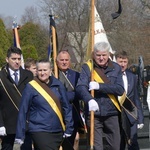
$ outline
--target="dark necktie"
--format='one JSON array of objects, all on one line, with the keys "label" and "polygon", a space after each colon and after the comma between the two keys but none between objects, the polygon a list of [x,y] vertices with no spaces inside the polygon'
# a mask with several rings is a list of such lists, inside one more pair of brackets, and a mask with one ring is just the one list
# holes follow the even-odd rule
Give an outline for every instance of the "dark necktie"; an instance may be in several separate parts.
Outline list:
[{"label": "dark necktie", "polygon": [[65,76],[67,76],[67,72],[68,74],[67,70],[65,73],[64,71]]},{"label": "dark necktie", "polygon": [[14,72],[14,75],[15,79],[14,77],[16,85],[18,85],[18,73],[16,72]]}]

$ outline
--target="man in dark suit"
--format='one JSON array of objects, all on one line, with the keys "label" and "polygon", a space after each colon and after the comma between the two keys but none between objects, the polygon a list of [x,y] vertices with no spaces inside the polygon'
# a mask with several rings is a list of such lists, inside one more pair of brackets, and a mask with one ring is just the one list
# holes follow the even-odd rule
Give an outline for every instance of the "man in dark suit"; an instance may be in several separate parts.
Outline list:
[{"label": "man in dark suit", "polygon": [[[21,96],[26,84],[33,79],[33,76],[31,72],[23,69],[21,67],[21,57],[22,53],[20,49],[15,47],[10,47],[7,52],[6,62],[7,62],[6,66],[4,66],[0,72],[0,134],[2,141],[2,150],[13,150],[14,140],[15,140],[16,128],[17,119]],[[31,140],[29,135],[27,135],[25,140],[23,145],[21,146],[21,150],[31,150],[32,148],[32,142]]]},{"label": "man in dark suit", "polygon": [[69,137],[67,138],[68,144],[67,142],[63,142],[62,146],[63,148],[63,150],[68,150],[68,147],[70,144],[71,148],[70,146],[69,150],[73,149],[74,142],[76,135],[78,131],[78,128],[80,124],[80,115],[79,100],[75,92],[75,88],[79,77],[79,72],[75,71],[71,69],[70,68],[71,62],[71,58],[68,52],[69,51],[63,50],[59,52],[56,60],[59,71],[59,80],[63,83],[67,90],[67,94],[68,98],[69,101],[72,106],[73,115],[74,125],[74,129],[73,134]]},{"label": "man in dark suit", "polygon": [[[137,139],[137,128],[142,129],[144,125],[143,123],[144,121],[143,113],[141,103],[139,99],[137,87],[137,78],[132,72],[128,70],[128,56],[126,52],[125,51],[119,52],[121,53],[116,54],[116,59],[118,64],[121,66],[122,70],[122,76],[124,83],[124,88],[126,92],[128,99],[130,99],[137,108],[137,120],[133,123],[130,122],[130,137],[131,141],[129,145],[128,143],[128,150],[139,150],[139,147]],[[120,150],[124,150],[126,145],[126,143],[124,134],[122,134],[121,145]],[[129,119],[130,121],[130,118]]]}]

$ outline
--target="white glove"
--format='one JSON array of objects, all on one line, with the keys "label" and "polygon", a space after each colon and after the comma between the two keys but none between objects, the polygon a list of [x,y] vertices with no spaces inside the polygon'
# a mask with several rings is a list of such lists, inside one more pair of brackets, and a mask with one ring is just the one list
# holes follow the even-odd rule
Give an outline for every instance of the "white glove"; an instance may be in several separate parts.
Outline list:
[{"label": "white glove", "polygon": [[71,134],[64,133],[63,138],[67,138],[71,136]]},{"label": "white glove", "polygon": [[3,125],[1,128],[0,126],[0,135],[2,136],[6,136],[6,129]]},{"label": "white glove", "polygon": [[99,107],[97,102],[93,99],[91,99],[88,103],[89,107],[89,111],[99,111]]},{"label": "white glove", "polygon": [[142,129],[144,126],[144,124],[138,124],[137,127],[138,129]]},{"label": "white glove", "polygon": [[15,139],[15,142],[20,145],[21,145],[25,142],[23,140],[19,139]]},{"label": "white glove", "polygon": [[89,91],[94,90],[98,90],[99,88],[99,83],[94,81],[91,81],[89,84]]}]

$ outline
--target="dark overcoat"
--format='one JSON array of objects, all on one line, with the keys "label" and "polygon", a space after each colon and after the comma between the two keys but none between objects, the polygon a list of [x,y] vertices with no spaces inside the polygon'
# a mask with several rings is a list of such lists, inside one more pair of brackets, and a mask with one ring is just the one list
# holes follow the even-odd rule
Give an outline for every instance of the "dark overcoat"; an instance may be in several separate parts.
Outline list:
[{"label": "dark overcoat", "polygon": [[27,70],[25,70],[20,67],[20,77],[18,85],[17,86],[11,77],[7,66],[0,71],[0,127],[4,126],[6,129],[6,133],[9,134],[15,134],[16,132],[16,126],[19,108],[21,97],[23,90],[24,89],[26,84],[33,79],[33,76],[31,72]]}]

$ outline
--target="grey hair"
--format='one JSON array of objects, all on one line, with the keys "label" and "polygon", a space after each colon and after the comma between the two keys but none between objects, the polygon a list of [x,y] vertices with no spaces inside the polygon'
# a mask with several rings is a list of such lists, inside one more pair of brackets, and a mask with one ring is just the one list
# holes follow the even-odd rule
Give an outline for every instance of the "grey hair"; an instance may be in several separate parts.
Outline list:
[{"label": "grey hair", "polygon": [[71,57],[68,51],[69,50],[63,50],[59,51],[59,52],[56,58],[56,59],[58,62],[60,54],[66,54],[66,52],[69,56],[69,61],[71,61]]},{"label": "grey hair", "polygon": [[110,47],[109,43],[105,42],[99,42],[95,44],[94,47],[94,51],[101,51],[101,52],[105,51],[109,52],[110,48]]},{"label": "grey hair", "polygon": [[36,66],[38,67],[38,64],[41,63],[48,63],[50,67],[51,70],[51,62],[47,59],[42,59],[36,62]]}]

